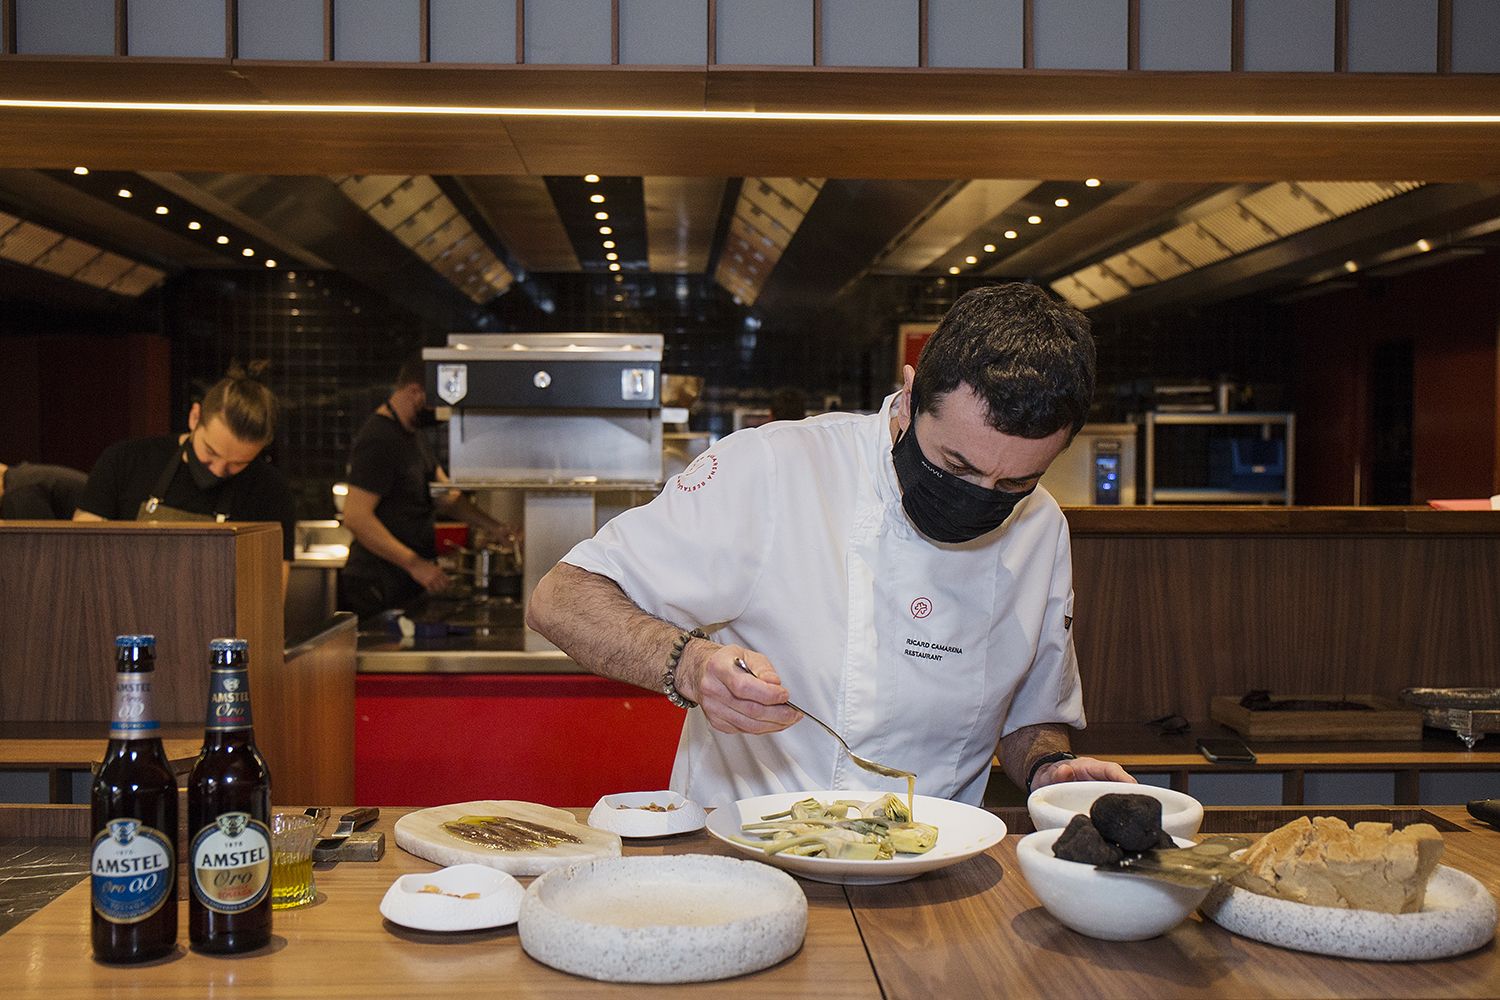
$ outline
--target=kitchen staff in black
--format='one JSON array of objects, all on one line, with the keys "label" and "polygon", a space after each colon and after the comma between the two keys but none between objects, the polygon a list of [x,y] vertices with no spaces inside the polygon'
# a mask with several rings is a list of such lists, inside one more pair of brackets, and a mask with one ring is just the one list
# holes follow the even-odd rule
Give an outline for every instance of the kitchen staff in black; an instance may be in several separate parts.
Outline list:
[{"label": "kitchen staff in black", "polygon": [[105,450],[89,475],[73,519],[77,521],[118,520],[276,522],[282,526],[283,594],[294,549],[295,506],[286,475],[261,454],[274,436],[277,403],[273,393],[260,379],[263,367],[252,375],[236,365],[189,409],[187,433],[120,441]]},{"label": "kitchen staff in black", "polygon": [[23,462],[15,465],[0,464],[0,519],[68,520],[72,517],[87,478],[85,473],[68,467]]},{"label": "kitchen staff in black", "polygon": [[434,498],[428,484],[449,480],[419,428],[435,421],[426,399],[423,362],[418,354],[404,364],[388,397],[363,424],[352,445],[347,478],[348,490],[343,509],[344,523],[354,536],[347,563],[340,575],[340,607],[364,617],[404,605],[425,592],[440,592],[450,587],[450,577],[436,562],[435,528],[437,513],[460,520],[498,540],[511,541],[515,535],[511,528],[482,511],[456,489]]}]

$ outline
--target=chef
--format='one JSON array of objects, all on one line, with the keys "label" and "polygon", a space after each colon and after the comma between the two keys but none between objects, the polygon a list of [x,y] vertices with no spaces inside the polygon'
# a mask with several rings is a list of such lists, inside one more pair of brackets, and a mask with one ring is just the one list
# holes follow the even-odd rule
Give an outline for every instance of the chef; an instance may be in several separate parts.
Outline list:
[{"label": "chef", "polygon": [[295,544],[295,505],[286,475],[262,454],[274,436],[278,400],[263,380],[265,363],[254,363],[247,367],[235,366],[190,407],[187,433],[121,441],[104,450],[91,472],[72,518],[77,521],[116,520],[278,522],[282,528],[282,586],[284,595]]},{"label": "chef", "polygon": [[450,481],[420,429],[438,422],[425,394],[423,361],[419,353],[405,360],[387,397],[367,419],[353,440],[346,476],[348,491],[343,508],[344,522],[354,536],[348,560],[340,575],[340,607],[365,619],[383,610],[403,606],[425,593],[443,592],[452,581],[438,562],[435,529],[437,513],[463,521],[476,531],[514,546],[518,532],[492,517],[455,489],[433,498],[430,483]]},{"label": "chef", "polygon": [[[874,415],[830,414],[735,433],[701,456],[648,505],[620,514],[541,579],[527,608],[527,622],[587,669],[664,693],[689,709],[676,758],[671,788],[707,806],[772,792],[823,789],[905,790],[903,782],[859,770],[823,731],[783,703],[792,699],[837,729],[859,755],[916,773],[918,792],[980,804],[996,747],[1008,775],[1023,789],[1066,780],[1132,780],[1117,764],[1071,755],[1066,728],[1085,724],[1074,644],[1068,523],[1038,480],[1085,421],[1093,392],[1095,355],[1087,318],[1032,285],[1012,284],[975,289],[958,299],[895,394]],[[754,677],[736,668],[743,657]]]}]

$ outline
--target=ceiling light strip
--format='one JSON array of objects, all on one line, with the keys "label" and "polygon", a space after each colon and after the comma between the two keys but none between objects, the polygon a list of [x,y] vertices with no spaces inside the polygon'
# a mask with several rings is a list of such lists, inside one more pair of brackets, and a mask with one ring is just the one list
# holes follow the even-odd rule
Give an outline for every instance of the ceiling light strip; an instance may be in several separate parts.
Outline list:
[{"label": "ceiling light strip", "polygon": [[1500,125],[1500,114],[1418,114],[1396,113],[1351,114],[1179,113],[1155,112],[1122,113],[1100,112],[1056,113],[935,113],[709,110],[352,104],[252,104],[204,102],[84,101],[0,98],[0,108],[55,110],[154,111],[166,112],[455,116],[486,117],[601,118],[681,120],[846,122],[851,123],[1019,124],[1037,123],[1126,124],[1145,123],[1168,124],[1317,125],[1369,124],[1386,125]]}]

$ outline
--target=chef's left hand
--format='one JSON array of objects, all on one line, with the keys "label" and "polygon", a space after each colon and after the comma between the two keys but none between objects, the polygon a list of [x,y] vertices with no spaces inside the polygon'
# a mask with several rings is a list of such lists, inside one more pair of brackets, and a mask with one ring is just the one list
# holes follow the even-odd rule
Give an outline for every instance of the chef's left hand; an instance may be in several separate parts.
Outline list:
[{"label": "chef's left hand", "polygon": [[1130,775],[1117,763],[1088,757],[1080,757],[1045,765],[1037,770],[1032,782],[1032,790],[1048,785],[1073,781],[1108,781],[1136,783],[1136,779]]}]

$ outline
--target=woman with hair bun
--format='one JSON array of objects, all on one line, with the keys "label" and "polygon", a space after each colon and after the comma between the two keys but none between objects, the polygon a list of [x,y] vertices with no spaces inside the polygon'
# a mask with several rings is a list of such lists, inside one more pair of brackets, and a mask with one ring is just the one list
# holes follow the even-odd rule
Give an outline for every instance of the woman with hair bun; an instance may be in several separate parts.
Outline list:
[{"label": "woman with hair bun", "polygon": [[278,522],[283,528],[283,592],[294,547],[295,508],[287,477],[261,454],[274,437],[278,405],[275,395],[263,381],[268,365],[263,360],[243,367],[235,364],[190,407],[186,433],[121,441],[106,449],[93,468],[73,519],[80,521],[116,520]]}]

